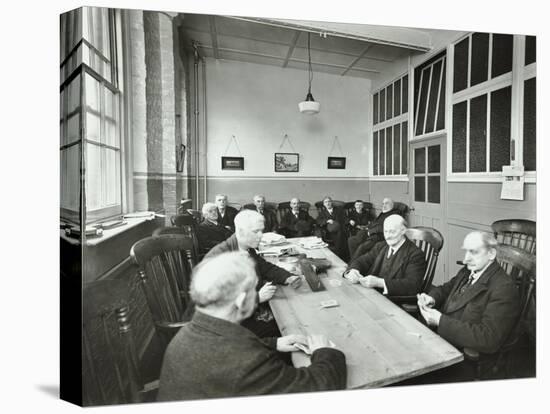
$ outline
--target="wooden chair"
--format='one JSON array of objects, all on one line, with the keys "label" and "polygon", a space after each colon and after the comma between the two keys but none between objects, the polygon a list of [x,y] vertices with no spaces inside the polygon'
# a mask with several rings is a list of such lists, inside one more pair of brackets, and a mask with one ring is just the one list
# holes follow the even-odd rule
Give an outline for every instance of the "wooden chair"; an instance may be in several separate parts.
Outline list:
[{"label": "wooden chair", "polygon": [[[283,217],[287,214],[291,212],[290,203],[289,201],[285,201],[287,202],[282,202],[277,205],[278,218],[279,222],[280,223]],[[311,204],[308,202],[304,201],[300,201],[299,206],[299,210],[302,210],[309,213],[309,208],[310,210]]]},{"label": "wooden chair", "polygon": [[238,212],[242,210],[242,204],[238,203],[228,202],[227,205],[228,206],[235,208],[237,211]]},{"label": "wooden chair", "polygon": [[[267,200],[264,205],[265,205],[265,209],[269,209],[275,211],[277,211],[278,205],[278,203],[271,202],[267,202]],[[254,203],[248,203],[243,206],[243,209],[247,209],[254,210],[256,209],[256,207]]]},{"label": "wooden chair", "polygon": [[[190,209],[186,209],[187,213],[192,216],[195,220],[197,224],[200,224],[203,220],[202,213],[200,210]],[[178,225],[176,224],[172,223],[174,224],[172,225]]]},{"label": "wooden chair", "polygon": [[530,220],[516,219],[507,219],[493,222],[491,226],[495,237],[499,243],[516,247],[524,250],[532,254],[536,254],[536,222]]},{"label": "wooden chair", "polygon": [[[419,227],[408,228],[406,232],[406,237],[417,245],[425,253],[426,269],[419,294],[428,291],[432,283],[435,274],[439,253],[443,247],[444,241],[442,234],[434,228],[418,226]],[[419,310],[417,304],[417,298],[414,294],[413,296],[394,296],[390,297],[391,300],[400,304],[405,311],[412,314],[418,314]]]},{"label": "wooden chair", "polygon": [[108,279],[89,283],[83,289],[83,328],[82,345],[83,355],[82,380],[83,406],[143,402],[142,392],[144,388],[140,378],[136,348],[134,343],[132,329],[129,319],[129,291],[127,282],[121,279]]},{"label": "wooden chair", "polygon": [[[536,256],[522,249],[512,246],[501,244],[497,247],[497,260],[501,266],[515,281],[519,291],[520,305],[520,313],[514,326],[498,352],[496,360],[490,367],[483,367],[479,352],[465,347],[464,352],[465,359],[475,364],[477,372],[477,379],[481,379],[490,376],[494,376],[498,374],[500,370],[504,369],[504,374],[506,378],[510,377],[509,369],[512,352],[516,347],[522,338],[529,330],[529,318],[532,312],[534,317],[535,308],[533,305],[536,281]],[[536,324],[532,320],[531,324]]]},{"label": "wooden chair", "polygon": [[410,212],[410,209],[408,205],[402,202],[396,201],[394,203],[394,209],[398,210],[398,212],[401,216],[407,220]]},{"label": "wooden chair", "polygon": [[[346,203],[342,201],[338,200],[332,200],[333,207],[337,207],[345,209],[345,207]],[[318,201],[314,204],[319,214],[323,207],[323,201],[321,200],[322,201]]]},{"label": "wooden chair", "polygon": [[[347,218],[355,209],[355,201],[349,201],[351,202],[347,202],[344,204],[344,208]],[[369,222],[372,220],[373,216],[373,204],[369,202],[363,202],[364,206],[364,209],[367,213],[369,217]]]},{"label": "wooden chair", "polygon": [[157,331],[167,344],[172,337],[187,320],[191,315],[189,289],[192,269],[195,264],[193,258],[193,242],[189,236],[177,234],[168,234],[155,237],[148,237],[137,242],[131,247],[130,256],[139,269],[138,272],[147,302]]},{"label": "wooden chair", "polygon": [[196,217],[193,213],[188,215],[177,215],[171,217],[171,221],[172,225],[182,230],[168,230],[168,228],[161,229],[156,229],[157,234],[182,234],[182,233],[191,237],[193,244],[193,258],[197,264],[201,260],[203,255],[201,255],[200,248],[196,232],[197,232],[197,227],[200,222],[201,221],[197,221]]}]

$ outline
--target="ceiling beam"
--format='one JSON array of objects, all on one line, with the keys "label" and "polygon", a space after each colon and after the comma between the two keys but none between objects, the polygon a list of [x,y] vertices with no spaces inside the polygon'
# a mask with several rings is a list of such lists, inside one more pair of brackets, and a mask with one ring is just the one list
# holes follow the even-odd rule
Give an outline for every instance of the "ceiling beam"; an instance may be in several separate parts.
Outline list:
[{"label": "ceiling beam", "polygon": [[210,33],[212,41],[214,57],[215,59],[219,59],[219,54],[217,37],[217,33],[215,21],[215,16],[209,16],[209,19]]},{"label": "ceiling beam", "polygon": [[341,74],[341,76],[343,76],[367,53],[372,46],[373,45],[368,45],[357,58],[355,58]]},{"label": "ceiling beam", "polygon": [[286,57],[282,67],[285,68],[286,68],[287,65],[289,60],[291,57],[295,48],[299,37],[301,32],[297,31],[296,31],[292,40]]}]

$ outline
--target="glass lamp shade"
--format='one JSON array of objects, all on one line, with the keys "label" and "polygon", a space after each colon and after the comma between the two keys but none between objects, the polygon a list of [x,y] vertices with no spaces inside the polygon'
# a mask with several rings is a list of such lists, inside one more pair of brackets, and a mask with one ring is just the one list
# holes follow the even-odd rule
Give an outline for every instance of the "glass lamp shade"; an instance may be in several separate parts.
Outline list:
[{"label": "glass lamp shade", "polygon": [[312,94],[309,92],[307,95],[306,100],[301,102],[298,104],[300,112],[306,114],[315,114],[319,113],[320,109],[320,103],[315,101],[314,100]]}]

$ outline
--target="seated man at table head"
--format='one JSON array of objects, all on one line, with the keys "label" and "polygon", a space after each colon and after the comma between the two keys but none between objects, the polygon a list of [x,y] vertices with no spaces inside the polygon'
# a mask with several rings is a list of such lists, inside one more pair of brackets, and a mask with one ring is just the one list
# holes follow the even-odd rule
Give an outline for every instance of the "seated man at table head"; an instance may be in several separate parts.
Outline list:
[{"label": "seated man at table head", "polygon": [[425,255],[412,241],[408,240],[405,234],[407,229],[405,220],[400,215],[391,215],[384,221],[384,234],[385,242],[380,242],[367,253],[351,261],[343,276],[353,283],[359,283],[368,288],[376,288],[380,289],[389,296],[415,296],[420,290],[426,268]]},{"label": "seated man at table head", "polygon": [[208,252],[213,247],[231,236],[231,231],[224,227],[218,225],[217,221],[218,217],[218,212],[216,204],[208,202],[203,205],[202,210],[203,221],[198,225],[196,232],[201,252]]},{"label": "seated man at table head", "polygon": [[[329,341],[323,336],[317,335],[307,338],[302,335],[292,335],[276,338],[260,338],[239,324],[254,313],[257,302],[255,262],[244,252],[223,253],[203,262],[194,270],[189,294],[196,305],[196,311],[191,322],[182,327],[171,341],[164,355],[159,384],[158,401],[244,396],[342,389],[346,386],[347,375],[345,357],[341,351],[329,347]],[[295,368],[285,362],[278,353],[297,351],[296,343],[309,345],[312,351],[311,364],[308,368]]]},{"label": "seated man at table head", "polygon": [[236,209],[228,205],[228,200],[227,195],[223,194],[217,194],[215,197],[215,203],[217,207],[218,211],[218,218],[217,223],[221,226],[226,228],[232,232],[234,232],[234,219],[238,212]]},{"label": "seated man at table head", "polygon": [[323,199],[323,207],[319,210],[319,214],[316,221],[319,228],[323,229],[325,241],[330,241],[335,252],[342,260],[347,261],[349,256],[348,252],[348,248],[346,244],[346,237],[345,228],[346,220],[344,211],[342,208],[334,206],[332,198],[326,195]]},{"label": "seated man at table head", "polygon": [[302,281],[301,277],[290,273],[286,270],[264,260],[256,251],[262,238],[264,226],[264,217],[256,211],[250,210],[242,210],[235,218],[235,234],[217,245],[208,252],[204,259],[213,257],[225,252],[236,251],[246,251],[255,262],[257,276],[259,280],[258,284],[260,303],[254,314],[242,324],[261,337],[268,335],[273,337],[279,333],[268,303],[275,293],[277,285],[290,285],[295,288],[299,287]]},{"label": "seated man at table head", "polygon": [[311,236],[313,228],[314,221],[307,211],[300,209],[300,202],[299,198],[293,197],[289,203],[291,211],[283,216],[279,228],[279,232],[288,238],[299,237],[304,237]]},{"label": "seated man at table head", "polygon": [[423,293],[418,296],[418,303],[421,314],[430,326],[437,327],[438,334],[453,345],[460,348],[469,348],[483,354],[493,354],[497,352],[510,332],[519,314],[519,296],[513,278],[506,273],[496,261],[497,240],[491,234],[477,231],[473,231],[466,236],[463,243],[465,265],[454,278],[438,287],[432,287],[427,294]]},{"label": "seated man at table head", "polygon": [[361,227],[368,225],[369,219],[369,213],[364,207],[364,202],[361,200],[356,200],[354,204],[354,208],[349,214],[347,218],[347,222],[350,235],[355,235],[359,231]]},{"label": "seated man at table head", "polygon": [[265,196],[261,195],[255,195],[253,198],[254,206],[256,211],[264,216],[265,220],[265,225],[264,232],[276,232],[278,228],[278,224],[275,212],[271,209],[265,207]]},{"label": "seated man at table head", "polygon": [[356,235],[349,237],[347,242],[351,258],[353,259],[366,253],[378,242],[384,240],[383,231],[383,224],[386,218],[392,215],[400,213],[394,208],[394,203],[392,199],[388,197],[385,197],[382,202],[382,206],[381,213],[370,223],[368,225],[367,229],[359,230]]}]

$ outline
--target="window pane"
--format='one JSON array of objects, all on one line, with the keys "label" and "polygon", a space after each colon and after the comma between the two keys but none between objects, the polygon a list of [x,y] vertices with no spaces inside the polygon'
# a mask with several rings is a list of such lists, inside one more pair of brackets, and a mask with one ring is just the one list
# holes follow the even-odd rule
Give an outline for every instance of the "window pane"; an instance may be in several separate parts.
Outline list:
[{"label": "window pane", "polygon": [[417,123],[415,127],[415,135],[422,135],[424,132],[424,123],[428,93],[429,82],[430,80],[431,66],[423,70],[422,75],[420,90],[420,99],[417,110],[418,115],[416,119]]},{"label": "window pane", "polygon": [[470,86],[473,86],[485,81],[488,79],[488,64],[489,42],[489,33],[474,33],[472,36],[472,53],[471,76]]},{"label": "window pane", "polygon": [[525,171],[536,171],[536,78],[532,78],[525,81],[524,86],[524,104],[523,145],[523,154]]},{"label": "window pane", "polygon": [[92,140],[97,142],[101,142],[100,139],[100,117],[88,112],[86,115],[86,136],[88,140]]},{"label": "window pane", "polygon": [[386,175],[391,175],[392,173],[392,127],[390,127],[386,129]]},{"label": "window pane", "polygon": [[492,67],[491,73],[493,78],[505,73],[510,72],[512,67],[513,35],[504,34],[493,34]]},{"label": "window pane", "polygon": [[61,181],[60,192],[60,202],[61,208],[67,209],[73,211],[78,211],[80,203],[80,185],[79,166],[80,144],[78,144],[60,151],[60,177]]},{"label": "window pane", "polygon": [[510,159],[511,120],[511,86],[490,93],[492,94],[490,104],[491,108],[490,127],[490,171],[501,171],[503,165],[510,165]]},{"label": "window pane", "polygon": [[394,125],[393,138],[393,149],[394,153],[393,158],[393,174],[397,175],[400,174],[400,169],[401,147],[401,124],[396,124],[398,125]]},{"label": "window pane", "polygon": [[428,173],[439,173],[440,171],[440,145],[433,145],[428,147]]},{"label": "window pane", "polygon": [[469,39],[469,36],[457,44],[455,45],[454,52],[453,85],[453,92],[457,92],[467,88],[468,70]]},{"label": "window pane", "polygon": [[440,203],[440,176],[429,176],[428,179],[428,202],[433,203]]},{"label": "window pane", "polygon": [[104,178],[105,186],[105,203],[102,207],[120,204],[121,191],[120,184],[120,152],[116,150],[106,148],[101,150],[105,152],[105,174]]},{"label": "window pane", "polygon": [[414,172],[415,174],[424,173],[426,172],[425,165],[426,161],[425,154],[425,147],[420,147],[422,148],[415,148],[414,159],[415,164],[414,168]]},{"label": "window pane", "polygon": [[428,110],[426,122],[425,133],[433,132],[435,127],[435,121],[436,117],[440,83],[441,77],[442,60],[433,66],[433,69],[431,83],[428,106]]},{"label": "window pane", "polygon": [[395,82],[394,83],[394,98],[393,96],[394,102],[394,116],[396,116],[400,115],[401,111],[401,79],[400,79]]},{"label": "window pane", "polygon": [[464,101],[457,104],[453,105],[452,123],[452,172],[466,172],[466,125],[467,105],[467,101]]},{"label": "window pane", "polygon": [[86,205],[87,211],[89,211],[100,208],[102,205],[102,197],[101,174],[102,168],[100,147],[93,144],[86,144],[86,178],[85,176],[86,183]]},{"label": "window pane", "polygon": [[441,130],[445,128],[445,106],[446,74],[446,59],[443,59],[443,65],[442,70],[439,103],[437,119],[436,128],[437,131]]},{"label": "window pane", "polygon": [[67,87],[67,99],[68,97],[67,106],[67,114],[70,114],[76,110],[80,107],[80,74],[75,77]]},{"label": "window pane", "polygon": [[404,113],[408,112],[408,75],[407,75],[403,77],[402,96],[402,113]]},{"label": "window pane", "polygon": [[425,179],[424,175],[419,177],[414,177],[414,187],[415,201],[420,202],[425,202],[426,198],[425,197]]},{"label": "window pane", "polygon": [[106,120],[105,125],[105,144],[115,147],[120,148],[118,130],[117,125],[113,122]]},{"label": "window pane", "polygon": [[385,100],[385,89],[384,89],[379,92],[380,101],[379,104],[380,111],[379,116],[380,123],[381,122],[385,121],[386,117],[385,116],[385,105],[386,107]]},{"label": "window pane", "polygon": [[86,80],[85,85],[86,90],[85,92],[86,100],[86,104],[88,108],[100,113],[100,83],[94,78],[87,74],[86,73],[85,80]]},{"label": "window pane", "polygon": [[80,140],[80,121],[79,112],[67,119],[66,137],[64,141],[64,145]]},{"label": "window pane", "polygon": [[375,93],[373,97],[373,124],[377,124],[378,122],[378,93]]},{"label": "window pane", "polygon": [[470,141],[469,155],[470,165],[469,172],[481,172],[486,170],[487,121],[487,94],[472,99],[470,103]]},{"label": "window pane", "polygon": [[374,175],[378,175],[378,131],[375,131],[373,135],[373,173]]},{"label": "window pane", "polygon": [[379,131],[379,155],[380,153],[379,160],[379,169],[380,175],[384,175],[385,173],[385,130],[383,129]]},{"label": "window pane", "polygon": [[391,83],[386,89],[386,119],[391,119],[393,116],[393,86]]},{"label": "window pane", "polygon": [[402,136],[401,147],[402,151],[401,166],[402,170],[401,171],[402,174],[407,174],[408,172],[408,122],[406,121],[401,124],[401,130]]},{"label": "window pane", "polygon": [[525,53],[525,65],[527,65],[536,62],[536,37],[534,36],[526,36]]}]

